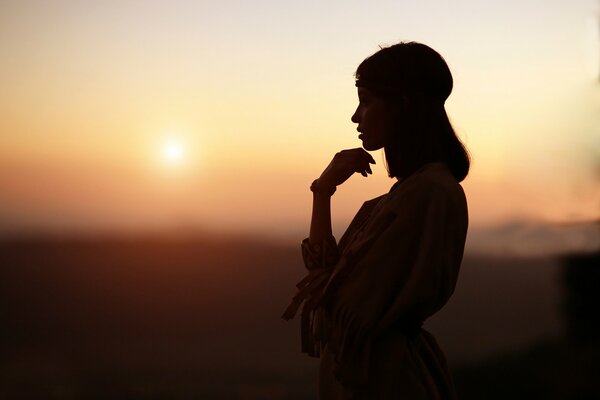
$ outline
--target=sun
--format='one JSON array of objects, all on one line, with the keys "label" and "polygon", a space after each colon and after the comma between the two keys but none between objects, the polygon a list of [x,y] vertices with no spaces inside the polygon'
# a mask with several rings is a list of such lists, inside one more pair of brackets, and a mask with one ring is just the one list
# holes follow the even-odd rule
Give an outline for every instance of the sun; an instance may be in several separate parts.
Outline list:
[{"label": "sun", "polygon": [[200,150],[199,143],[195,135],[187,133],[183,130],[167,131],[163,130],[155,135],[152,141],[152,163],[156,168],[169,176],[182,176],[189,173],[193,173],[197,172],[200,165]]},{"label": "sun", "polygon": [[186,153],[184,144],[182,140],[175,138],[169,138],[164,141],[161,148],[162,156],[164,162],[170,165],[178,165],[184,162]]}]

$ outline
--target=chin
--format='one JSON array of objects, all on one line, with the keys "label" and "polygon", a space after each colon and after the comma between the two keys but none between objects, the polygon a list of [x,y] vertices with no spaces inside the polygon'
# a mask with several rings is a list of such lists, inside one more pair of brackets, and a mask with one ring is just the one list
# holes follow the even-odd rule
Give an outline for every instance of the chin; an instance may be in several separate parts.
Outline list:
[{"label": "chin", "polygon": [[362,146],[365,150],[370,151],[375,151],[380,149],[384,147],[383,146],[363,141],[363,145]]}]

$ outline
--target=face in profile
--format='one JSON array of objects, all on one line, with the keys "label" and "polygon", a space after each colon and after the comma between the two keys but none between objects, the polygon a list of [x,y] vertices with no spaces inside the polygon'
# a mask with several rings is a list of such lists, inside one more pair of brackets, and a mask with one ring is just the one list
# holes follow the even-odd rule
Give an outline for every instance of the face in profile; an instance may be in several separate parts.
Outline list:
[{"label": "face in profile", "polygon": [[359,138],[363,144],[363,148],[368,151],[374,151],[382,148],[386,145],[387,132],[389,128],[389,114],[384,100],[377,96],[370,90],[364,87],[358,87],[359,104],[355,112],[351,117],[351,121],[358,124],[357,130],[360,132]]}]

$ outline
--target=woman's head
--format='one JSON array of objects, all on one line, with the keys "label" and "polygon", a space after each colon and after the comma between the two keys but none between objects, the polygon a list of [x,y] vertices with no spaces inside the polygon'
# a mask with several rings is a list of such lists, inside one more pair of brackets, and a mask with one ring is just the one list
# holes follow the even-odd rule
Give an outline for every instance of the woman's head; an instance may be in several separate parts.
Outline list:
[{"label": "woman's head", "polygon": [[444,108],[444,102],[452,91],[453,81],[449,68],[444,60],[436,51],[421,43],[407,42],[383,48],[362,62],[356,72],[356,86],[358,87],[360,103],[352,119],[358,126],[366,150],[373,150],[384,147],[390,176],[399,178],[407,176],[426,163],[437,161],[446,163],[456,178],[461,181],[467,176],[469,168],[469,157],[464,147],[456,135],[449,121]]}]

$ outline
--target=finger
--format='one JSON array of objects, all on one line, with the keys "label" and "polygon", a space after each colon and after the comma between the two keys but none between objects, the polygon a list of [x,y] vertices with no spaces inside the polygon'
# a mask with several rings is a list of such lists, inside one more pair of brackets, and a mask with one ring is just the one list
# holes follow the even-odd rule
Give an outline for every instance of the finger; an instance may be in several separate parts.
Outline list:
[{"label": "finger", "polygon": [[361,165],[361,170],[363,170],[368,173],[371,174],[373,173],[369,162],[364,160],[362,160]]},{"label": "finger", "polygon": [[356,167],[355,171],[362,174],[362,175],[366,177],[369,175],[367,174],[372,174],[372,171],[369,165],[363,161]]},{"label": "finger", "polygon": [[362,148],[358,148],[358,153],[361,157],[363,159],[369,163],[374,164],[375,164],[375,161],[373,157],[367,151]]},{"label": "finger", "polygon": [[372,157],[373,156],[365,151],[366,155],[367,153],[368,158],[369,159],[367,159],[370,164],[376,164],[375,159]]}]

